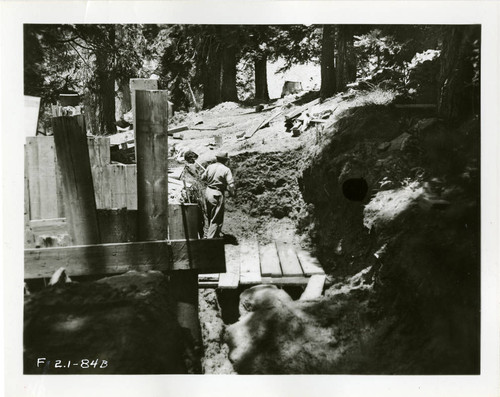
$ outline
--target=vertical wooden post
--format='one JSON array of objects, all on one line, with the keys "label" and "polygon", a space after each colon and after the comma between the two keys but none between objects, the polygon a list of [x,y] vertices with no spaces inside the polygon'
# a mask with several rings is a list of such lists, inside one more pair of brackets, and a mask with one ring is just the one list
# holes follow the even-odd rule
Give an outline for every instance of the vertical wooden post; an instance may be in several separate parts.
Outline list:
[{"label": "vertical wooden post", "polygon": [[137,129],[136,102],[136,98],[135,91],[140,90],[158,90],[158,81],[154,79],[133,78],[135,79],[130,79],[129,84],[130,91],[131,95],[132,113],[133,117],[133,122],[134,138],[136,143],[135,148],[135,157],[137,162]]},{"label": "vertical wooden post", "polygon": [[[166,91],[135,91],[136,119],[137,182],[138,210],[138,236],[140,241],[166,239],[168,234],[168,169],[167,165],[168,153],[168,104]],[[173,298],[176,302],[177,319],[181,327],[189,329],[194,342],[196,366],[202,370],[199,362],[201,358],[201,333],[198,315],[198,281],[196,272],[190,270],[182,271],[173,271],[170,277]]]},{"label": "vertical wooden post", "polygon": [[93,184],[83,115],[69,117],[65,116],[52,118],[57,158],[61,169],[66,214],[68,221],[71,236],[75,245],[99,244],[100,239]]},{"label": "vertical wooden post", "polygon": [[25,153],[27,160],[28,186],[30,197],[29,196],[30,210],[30,219],[32,220],[41,219],[41,202],[39,180],[39,172],[38,149],[38,142],[36,137],[27,137],[26,142]]},{"label": "vertical wooden post", "polygon": [[136,99],[136,117],[137,129],[136,134],[137,168],[138,218],[138,236],[141,241],[167,239],[168,199],[168,133],[167,128],[168,116],[166,111],[167,97],[167,91],[135,91]]}]

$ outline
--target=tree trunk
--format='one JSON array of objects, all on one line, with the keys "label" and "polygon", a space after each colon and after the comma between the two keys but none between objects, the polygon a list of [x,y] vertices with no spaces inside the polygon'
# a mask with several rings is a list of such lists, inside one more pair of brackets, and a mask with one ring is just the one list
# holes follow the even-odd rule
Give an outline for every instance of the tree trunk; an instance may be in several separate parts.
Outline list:
[{"label": "tree trunk", "polygon": [[255,100],[265,102],[269,101],[268,87],[267,80],[267,57],[268,56],[264,55],[259,58],[255,60]]},{"label": "tree trunk", "polygon": [[440,60],[441,60],[440,77],[440,89],[438,95],[438,111],[440,116],[450,123],[454,124],[463,120],[474,112],[474,108],[478,109],[479,94],[475,92],[475,88],[473,83],[474,69],[472,62],[473,50],[473,42],[480,39],[480,28],[473,26],[451,26],[446,28]]},{"label": "tree trunk", "polygon": [[222,78],[221,97],[222,101],[231,101],[235,102],[238,101],[237,89],[236,84],[236,48],[232,46],[223,48],[222,65]]},{"label": "tree trunk", "polygon": [[206,67],[204,75],[203,94],[204,92],[203,105],[204,109],[212,108],[221,102],[221,69],[222,69],[220,53],[218,50],[218,43],[215,43],[213,39],[210,45],[209,52],[206,63]]},{"label": "tree trunk", "polygon": [[119,112],[122,115],[126,113],[131,110],[132,106],[131,101],[131,94],[130,90],[129,81],[130,79],[126,78],[128,79],[123,79],[119,82],[119,86],[118,88],[120,97],[120,101]]},{"label": "tree trunk", "polygon": [[116,132],[115,119],[115,74],[113,68],[113,60],[109,49],[114,47],[115,37],[115,29],[113,25],[106,25],[109,42],[109,48],[105,47],[100,49],[95,52],[96,60],[96,70],[95,74],[96,78],[96,109],[98,125],[98,131],[93,133],[100,135],[112,134]]},{"label": "tree trunk", "polygon": [[335,93],[336,82],[335,75],[334,55],[335,47],[335,27],[332,25],[323,25],[322,51],[321,56],[321,79],[320,98],[323,100],[331,96]]},{"label": "tree trunk", "polygon": [[345,90],[347,84],[354,81],[356,77],[356,69],[355,58],[353,50],[353,34],[349,25],[339,25],[337,29],[337,45],[336,78],[336,91],[341,91]]}]

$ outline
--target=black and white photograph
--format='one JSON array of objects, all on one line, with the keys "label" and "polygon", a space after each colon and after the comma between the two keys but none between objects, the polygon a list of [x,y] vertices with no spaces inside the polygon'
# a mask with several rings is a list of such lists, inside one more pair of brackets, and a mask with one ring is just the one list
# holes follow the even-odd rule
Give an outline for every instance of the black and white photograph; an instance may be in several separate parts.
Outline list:
[{"label": "black and white photograph", "polygon": [[[181,380],[201,385],[244,382],[245,393],[233,387],[229,395],[250,393],[252,384],[269,379],[286,387],[302,378],[324,385],[339,379],[403,380],[435,379],[475,381],[488,373],[498,387],[498,365],[490,370],[491,352],[498,358],[498,337],[484,337],[485,327],[498,327],[498,290],[490,290],[498,277],[498,230],[498,207],[490,207],[498,198],[498,165],[491,156],[498,148],[498,128],[487,105],[499,102],[483,95],[499,77],[486,54],[492,41],[491,27],[479,18],[453,22],[448,20],[379,22],[380,18],[336,22],[336,18],[298,18],[273,22],[228,18],[173,21],[156,16],[153,21],[77,20],[24,19],[16,27],[21,38],[17,62],[22,83],[16,92],[23,121],[16,123],[19,140],[16,208],[25,210],[14,220],[23,240],[17,253],[16,295],[21,295],[17,334],[20,378],[41,382],[26,395],[48,395],[43,380],[86,379],[86,390],[98,396],[91,383],[105,381],[107,375],[133,375],[132,380],[155,378],[168,382],[172,375],[194,375]],[[201,390],[192,395],[215,395],[217,389]],[[292,3],[274,2],[285,14]],[[2,152],[8,151],[3,130]],[[4,156],[3,175],[10,170]],[[326,375],[330,377],[301,377],[296,375]],[[281,395],[269,390],[261,395]]]}]

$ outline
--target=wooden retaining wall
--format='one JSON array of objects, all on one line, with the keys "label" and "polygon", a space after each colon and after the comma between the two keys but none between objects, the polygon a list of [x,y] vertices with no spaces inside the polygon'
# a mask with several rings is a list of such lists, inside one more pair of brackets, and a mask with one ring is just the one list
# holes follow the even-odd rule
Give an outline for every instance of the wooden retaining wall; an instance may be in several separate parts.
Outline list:
[{"label": "wooden retaining wall", "polygon": [[[26,137],[25,154],[25,215],[28,220],[35,220],[61,218],[65,217],[62,188],[61,177],[56,158],[54,140],[52,136]],[[137,210],[137,187],[136,176],[137,170],[135,164],[111,164],[110,157],[110,142],[108,137],[88,137],[89,154],[95,191],[96,205],[98,209],[127,208],[133,210]]]}]

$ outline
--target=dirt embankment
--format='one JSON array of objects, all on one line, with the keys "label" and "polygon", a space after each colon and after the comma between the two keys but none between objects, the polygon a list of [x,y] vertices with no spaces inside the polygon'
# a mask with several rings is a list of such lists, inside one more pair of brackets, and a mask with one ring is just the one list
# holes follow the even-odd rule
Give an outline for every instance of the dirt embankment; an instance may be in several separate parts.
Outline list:
[{"label": "dirt embankment", "polygon": [[257,217],[264,229],[281,215],[310,238],[325,268],[335,282],[320,300],[313,302],[294,301],[281,291],[265,290],[271,297],[261,297],[261,291],[255,290],[251,312],[242,312],[239,321],[228,328],[227,339],[235,369],[241,373],[340,373],[363,374],[476,374],[479,370],[479,120],[472,120],[457,128],[450,128],[430,114],[397,109],[393,106],[364,105],[347,108],[319,139],[297,152],[261,155],[242,155],[237,160],[241,194],[236,200],[239,222],[238,227],[251,228],[240,216]]},{"label": "dirt embankment", "polygon": [[264,243],[268,243],[273,240],[280,239],[299,244],[302,238],[296,234],[296,225],[305,214],[305,206],[298,184],[298,178],[300,174],[297,164],[302,161],[303,151],[298,149],[288,151],[263,153],[253,152],[239,154],[231,158],[231,166],[234,171],[237,195],[235,198],[229,198],[227,202],[227,210],[224,230],[240,238],[255,238]]},{"label": "dirt embankment", "polygon": [[479,290],[480,263],[479,256],[479,120],[472,120],[458,128],[451,128],[424,114],[411,114],[391,107],[366,106],[351,109],[342,116],[322,148],[305,169],[301,183],[304,200],[314,206],[314,222],[309,225],[309,233],[318,250],[318,255],[331,274],[345,277],[371,266],[364,279],[373,283],[374,294],[369,303],[376,320],[373,324],[373,337],[357,349],[363,352],[362,359],[353,361],[346,358],[353,371],[365,373],[476,373],[479,369]]}]

